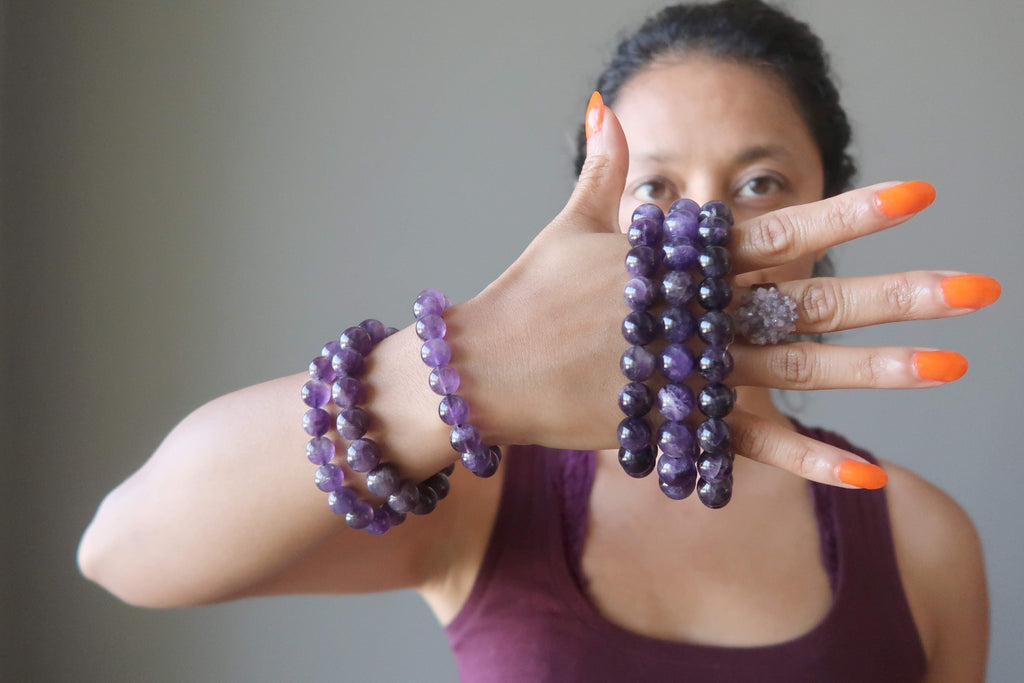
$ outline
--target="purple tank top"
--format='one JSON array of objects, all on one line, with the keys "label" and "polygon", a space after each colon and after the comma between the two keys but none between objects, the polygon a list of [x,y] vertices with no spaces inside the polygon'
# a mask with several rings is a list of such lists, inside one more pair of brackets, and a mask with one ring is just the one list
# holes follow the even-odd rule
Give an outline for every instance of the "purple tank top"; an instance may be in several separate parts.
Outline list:
[{"label": "purple tank top", "polygon": [[[833,607],[815,628],[793,640],[771,646],[746,648],[696,645],[647,637],[622,628],[603,618],[582,589],[580,558],[586,532],[588,501],[594,476],[595,454],[521,446],[508,455],[500,506],[481,569],[466,604],[446,629],[463,683],[688,681],[757,682],[897,682],[922,680],[926,669],[925,655],[900,582],[883,491],[859,491],[812,484],[821,537],[823,561],[833,586]],[[803,434],[873,459],[832,432],[798,427]]]}]

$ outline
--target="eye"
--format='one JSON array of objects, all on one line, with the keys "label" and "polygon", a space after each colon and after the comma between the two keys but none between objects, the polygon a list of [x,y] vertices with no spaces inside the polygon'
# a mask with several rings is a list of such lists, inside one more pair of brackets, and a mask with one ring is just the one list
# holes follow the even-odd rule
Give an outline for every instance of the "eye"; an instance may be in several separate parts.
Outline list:
[{"label": "eye", "polygon": [[749,180],[742,185],[737,192],[737,196],[744,197],[764,197],[779,192],[785,188],[784,182],[774,176],[766,175],[762,175]]},{"label": "eye", "polygon": [[644,202],[659,203],[676,199],[677,191],[675,187],[671,182],[664,179],[650,179],[639,184],[634,187],[633,192],[634,197]]}]

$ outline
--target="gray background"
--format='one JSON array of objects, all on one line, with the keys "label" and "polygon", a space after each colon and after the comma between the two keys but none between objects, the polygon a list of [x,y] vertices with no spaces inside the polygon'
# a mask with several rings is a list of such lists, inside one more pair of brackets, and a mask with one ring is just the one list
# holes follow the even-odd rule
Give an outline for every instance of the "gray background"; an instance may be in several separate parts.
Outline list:
[{"label": "gray background", "polygon": [[[76,575],[75,543],[102,496],[142,462],[180,417],[211,397],[302,368],[323,340],[365,316],[407,325],[411,299],[424,286],[438,286],[456,300],[468,299],[500,272],[560,207],[571,188],[570,145],[597,73],[618,32],[636,25],[656,3],[572,2],[437,3],[0,1],[3,94],[2,387],[4,605],[0,679],[16,681],[172,681],[453,680],[456,673],[441,630],[414,594],[337,598],[287,598],[159,613],[126,607]],[[1005,285],[1002,302],[972,317],[847,333],[842,343],[918,344],[961,350],[973,364],[963,381],[924,392],[828,392],[787,398],[806,422],[827,424],[884,457],[906,464],[953,494],[978,524],[986,551],[993,607],[991,681],[1018,680],[1024,671],[1021,519],[1024,512],[1021,403],[1020,186],[1024,4],[1009,1],[863,0],[852,2],[789,2],[829,45],[855,129],[863,182],[924,177],[940,190],[935,207],[903,227],[836,250],[840,273],[863,274],[936,267],[993,274]]]}]

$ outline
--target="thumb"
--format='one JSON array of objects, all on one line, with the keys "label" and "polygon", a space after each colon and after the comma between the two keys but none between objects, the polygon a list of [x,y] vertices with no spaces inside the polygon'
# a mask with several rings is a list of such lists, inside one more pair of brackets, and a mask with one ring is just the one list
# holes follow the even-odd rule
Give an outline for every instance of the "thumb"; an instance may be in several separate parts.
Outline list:
[{"label": "thumb", "polygon": [[586,113],[585,128],[587,139],[587,156],[574,190],[560,217],[564,219],[561,224],[577,230],[619,233],[618,212],[628,168],[628,149],[625,137],[617,117],[604,103],[599,92],[595,91],[592,96]]}]

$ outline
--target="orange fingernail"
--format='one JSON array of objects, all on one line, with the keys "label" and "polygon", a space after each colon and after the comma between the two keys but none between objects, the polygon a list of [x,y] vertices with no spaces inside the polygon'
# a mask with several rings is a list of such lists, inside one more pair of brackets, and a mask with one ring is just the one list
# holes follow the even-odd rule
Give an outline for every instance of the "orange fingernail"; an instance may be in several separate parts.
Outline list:
[{"label": "orange fingernail", "polygon": [[864,489],[879,489],[887,484],[888,476],[882,468],[869,463],[853,460],[846,460],[840,464],[837,470],[837,476],[844,483]]},{"label": "orange fingernail", "polygon": [[1001,284],[993,278],[982,275],[962,275],[943,278],[941,282],[942,291],[945,300],[948,305],[955,308],[980,308],[990,305],[998,299],[1001,293]]},{"label": "orange fingernail", "polygon": [[925,351],[914,354],[913,359],[914,368],[921,379],[944,382],[951,382],[963,376],[968,368],[968,362],[966,358],[958,353],[950,351]]},{"label": "orange fingernail", "polygon": [[935,188],[929,183],[922,181],[909,181],[881,190],[876,194],[875,199],[876,206],[887,217],[903,217],[921,211],[934,201],[936,194]]},{"label": "orange fingernail", "polygon": [[585,127],[586,139],[589,141],[593,135],[600,131],[603,124],[604,114],[604,110],[603,99],[598,91],[594,91],[589,102],[585,118]]}]

